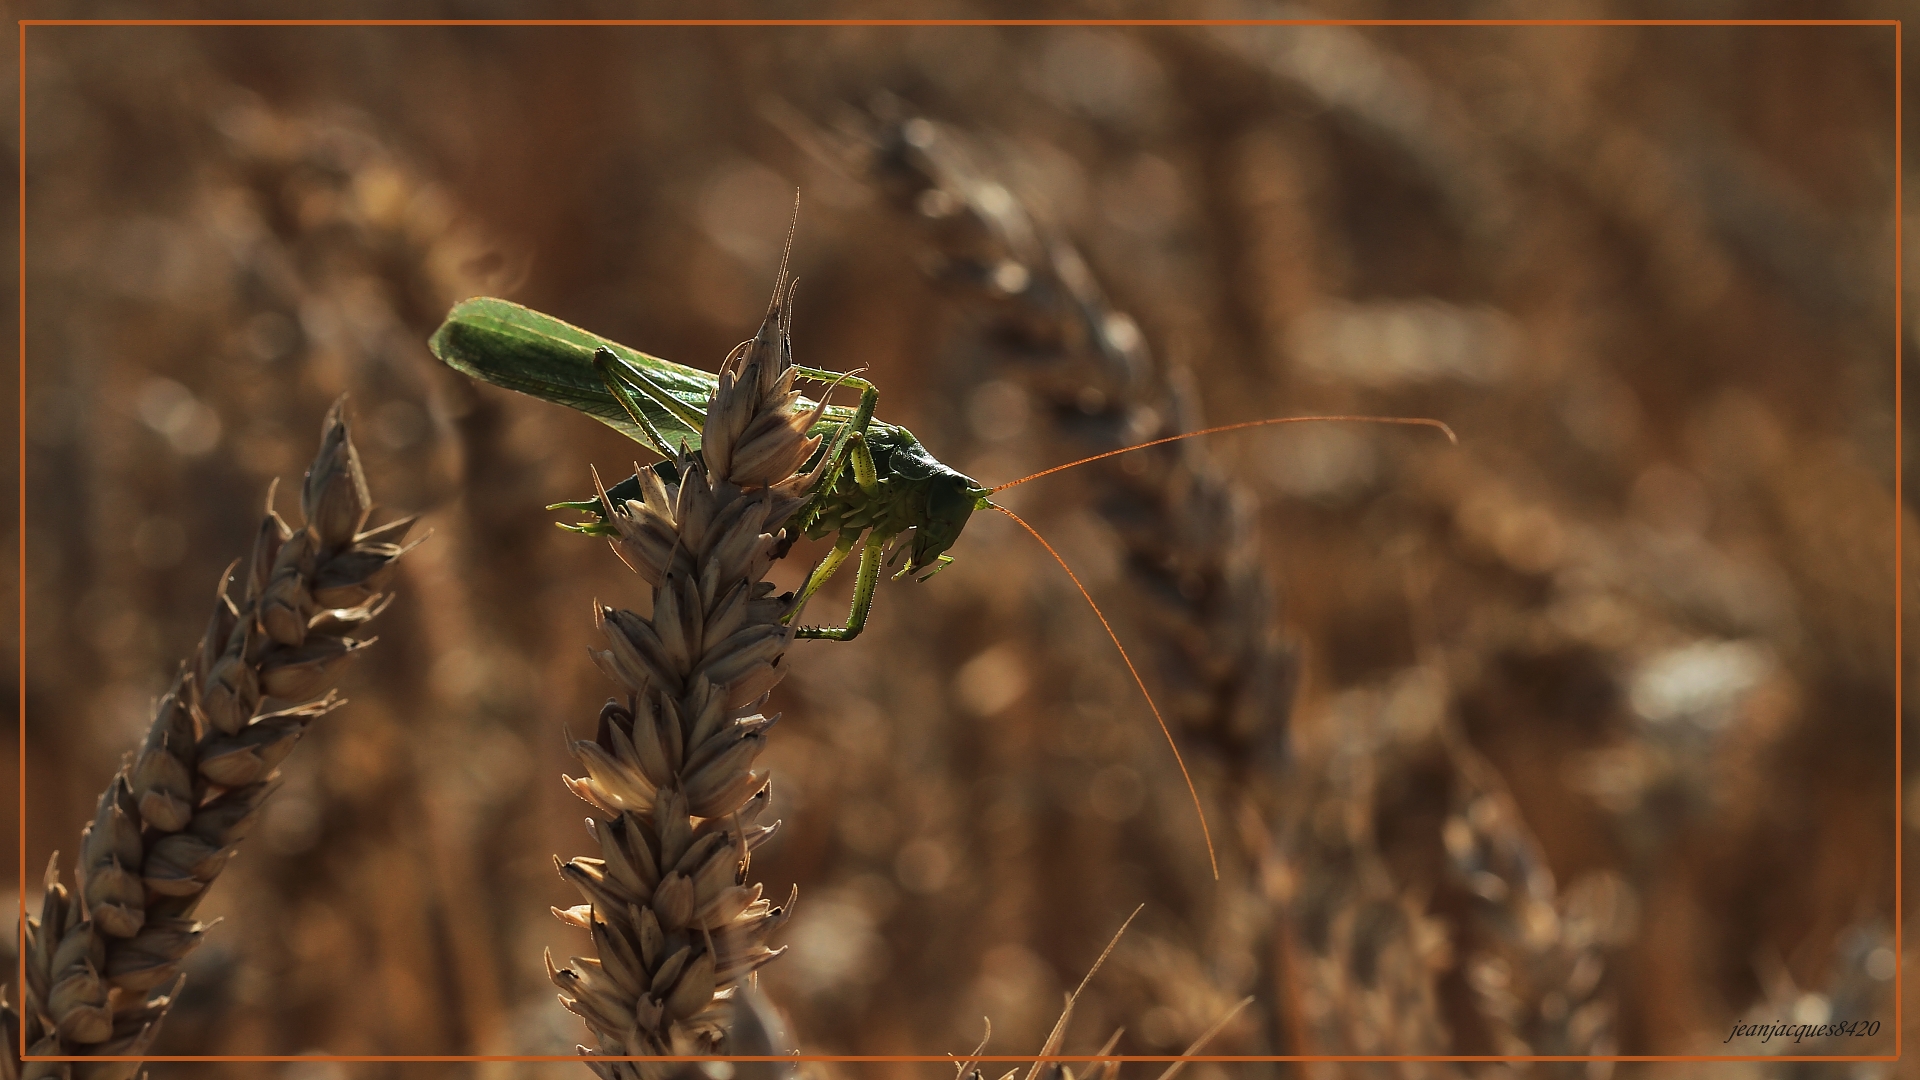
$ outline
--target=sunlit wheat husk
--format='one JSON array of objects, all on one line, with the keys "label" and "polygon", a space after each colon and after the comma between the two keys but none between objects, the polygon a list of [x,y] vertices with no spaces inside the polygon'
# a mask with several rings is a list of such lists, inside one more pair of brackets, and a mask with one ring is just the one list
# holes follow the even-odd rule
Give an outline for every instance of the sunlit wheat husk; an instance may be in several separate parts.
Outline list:
[{"label": "sunlit wheat husk", "polygon": [[[555,914],[591,934],[596,957],[576,957],[564,968],[547,967],[565,1005],[588,1023],[604,1056],[726,1053],[738,987],[779,952],[766,943],[791,912],[792,900],[774,907],[747,878],[750,854],[777,826],[758,822],[770,799],[767,774],[753,766],[777,717],[763,714],[769,691],[785,676],[794,600],[763,579],[783,547],[782,523],[801,505],[818,476],[796,471],[820,446],[807,432],[818,415],[798,405],[788,334],[791,298],[784,269],[759,334],[729,355],[706,415],[703,446],[640,473],[644,497],[614,508],[618,554],[652,589],[652,616],[601,606],[595,616],[608,645],[593,658],[622,691],[602,709],[595,738],[572,744],[586,775],[566,783],[606,817],[588,822],[601,850],[598,858],[576,857],[560,868],[588,903]],[[607,1079],[668,1075],[674,1067],[597,1061],[593,1070]]]}]

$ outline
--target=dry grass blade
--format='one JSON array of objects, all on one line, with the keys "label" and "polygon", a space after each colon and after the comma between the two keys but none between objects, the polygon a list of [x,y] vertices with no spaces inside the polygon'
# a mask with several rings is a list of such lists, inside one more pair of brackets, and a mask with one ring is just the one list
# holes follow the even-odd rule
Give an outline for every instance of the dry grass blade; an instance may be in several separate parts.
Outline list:
[{"label": "dry grass blade", "polygon": [[963,1060],[956,1062],[956,1080],[963,1080],[976,1069],[978,1061],[991,1039],[992,1027],[990,1018],[983,1016],[984,1030],[982,1038],[973,1051]]},{"label": "dry grass blade", "polygon": [[[1064,1007],[1038,1054],[1043,1059],[1059,1052],[1078,999],[1116,947],[1129,926],[1144,908],[1144,904],[1135,909],[1114,935],[1073,992],[1067,996]],[[1254,999],[1250,995],[1234,1005],[1182,1052],[1182,1057],[1189,1057],[1197,1053]],[[1067,1063],[1036,1060],[1022,1080],[1036,1080],[1043,1076],[1050,1080],[1073,1080],[1074,1075]],[[1120,1061],[1113,1059],[1094,1062],[1082,1080],[1113,1080],[1117,1075]],[[958,1066],[957,1076],[967,1077],[987,1043],[984,1037],[969,1059]],[[1112,1053],[1125,1030],[1117,1029],[1092,1057],[1101,1058]],[[1159,1080],[1172,1080],[1183,1068],[1185,1061],[1176,1061],[1160,1075]],[[1013,1077],[1018,1070],[1010,1070],[1005,1076]]]},{"label": "dry grass blade", "polygon": [[[1087,1080],[1113,1080],[1117,1077],[1120,1063],[1117,1059],[1096,1062],[1087,1074]],[[1125,1028],[1116,1028],[1112,1035],[1096,1052],[1095,1057],[1111,1054],[1125,1032]]]},{"label": "dry grass blade", "polygon": [[[783,270],[759,335],[729,356],[707,413],[703,448],[641,472],[643,498],[615,507],[616,551],[653,589],[652,617],[604,607],[595,613],[610,647],[593,658],[623,693],[603,708],[596,737],[572,746],[587,775],[566,783],[609,819],[589,822],[603,857],[573,859],[560,868],[587,903],[555,915],[591,934],[597,958],[574,958],[566,968],[547,967],[566,1007],[582,1017],[597,1037],[599,1056],[738,1053],[733,1044],[735,994],[753,971],[780,953],[765,942],[787,918],[793,902],[775,907],[746,879],[750,854],[779,824],[755,825],[770,799],[766,773],[752,767],[777,716],[761,714],[768,694],[787,672],[783,654],[793,639],[794,598],[762,579],[783,547],[782,523],[800,506],[815,477],[792,472],[818,442],[806,434],[816,416],[789,403],[794,374],[788,334],[791,296]],[[607,1079],[674,1075],[684,1067],[610,1061],[591,1066]]]},{"label": "dry grass blade", "polygon": [[[1181,1058],[1189,1058],[1196,1054],[1223,1029],[1249,1004],[1255,999],[1251,995],[1239,1001],[1187,1047],[1181,1054]],[[1159,1075],[1158,1080],[1173,1080],[1188,1062],[1182,1059],[1173,1063]]]},{"label": "dry grass blade", "polygon": [[[312,721],[343,703],[331,689],[316,699],[344,660],[373,642],[347,636],[385,607],[385,588],[412,518],[362,532],[372,506],[340,400],[327,415],[321,447],[300,494],[304,526],[292,530],[271,508],[271,495],[238,596],[231,594],[232,567],[223,575],[204,639],[156,706],[144,747],[107,785],[93,822],[83,829],[73,891],[59,880],[57,854],[48,866],[41,915],[26,920],[22,1012],[6,1021],[10,1032],[22,1029],[31,1056],[140,1056],[148,1051],[182,982],[181,966],[208,928],[192,916],[256,816],[279,766]],[[11,1037],[0,1059],[7,1077],[115,1080],[136,1075],[138,1062],[19,1064]],[[297,703],[264,713],[262,703],[275,699]]]},{"label": "dry grass blade", "polygon": [[[1067,996],[1063,1010],[1040,1050],[1039,1056],[1043,1058],[1057,1053],[1063,1039],[1077,1001],[1092,979],[1111,954],[1128,928],[1144,908],[1143,904],[1136,907],[1116,932],[1073,992]],[[1046,1062],[1035,1061],[1023,1080],[1036,1080]]]}]

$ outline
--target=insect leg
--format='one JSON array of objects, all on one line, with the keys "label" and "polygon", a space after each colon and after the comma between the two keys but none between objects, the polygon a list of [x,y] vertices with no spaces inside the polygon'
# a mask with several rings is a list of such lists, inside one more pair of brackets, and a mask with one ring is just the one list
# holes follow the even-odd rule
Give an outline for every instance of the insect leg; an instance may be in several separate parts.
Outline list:
[{"label": "insect leg", "polygon": [[[807,520],[822,501],[831,496],[849,459],[854,459],[856,477],[863,490],[871,494],[875,489],[877,475],[870,451],[865,446],[864,434],[870,424],[877,404],[878,390],[872,383],[854,376],[817,369],[795,366],[798,377],[820,382],[841,383],[861,388],[862,396],[853,416],[840,428],[827,448],[825,460],[828,464],[810,502],[797,516],[796,520]],[[861,470],[861,460],[865,462],[865,475]]]},{"label": "insect leg", "polygon": [[846,448],[856,437],[863,436],[869,425],[877,405],[878,389],[874,384],[856,376],[795,365],[794,370],[798,376],[811,381],[852,386],[861,390],[862,396],[853,416],[836,435],[828,450],[829,471],[822,486],[824,490],[831,490],[845,461]]},{"label": "insect leg", "polygon": [[694,431],[702,431],[705,421],[704,411],[673,395],[657,382],[643,369],[623,359],[609,349],[602,347],[596,350],[593,360],[596,368],[605,380],[616,381],[640,392]]},{"label": "insect leg", "polygon": [[674,454],[632,394],[616,375],[618,357],[609,350],[602,348],[596,351],[593,360],[596,368],[609,392],[646,436],[652,449],[664,459],[672,460]]},{"label": "insect leg", "polygon": [[863,492],[871,496],[877,492],[879,479],[875,462],[862,432],[855,432],[850,439],[850,457],[857,483]]},{"label": "insect leg", "polygon": [[795,365],[794,370],[799,378],[821,383],[845,385],[862,390],[861,403],[850,426],[864,430],[873,413],[877,401],[878,391],[875,385],[854,375]]},{"label": "insect leg", "polygon": [[802,627],[797,632],[797,637],[851,641],[861,633],[870,609],[887,539],[870,532],[862,552],[851,609],[845,627]]}]

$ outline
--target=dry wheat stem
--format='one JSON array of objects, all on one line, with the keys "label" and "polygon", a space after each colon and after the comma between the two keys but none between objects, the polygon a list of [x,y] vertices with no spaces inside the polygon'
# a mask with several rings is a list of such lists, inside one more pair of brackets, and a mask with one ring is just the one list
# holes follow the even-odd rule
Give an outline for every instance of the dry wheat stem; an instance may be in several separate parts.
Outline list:
[{"label": "dry wheat stem", "polygon": [[[239,599],[229,593],[234,565],[223,575],[205,637],[157,705],[144,746],[115,776],[100,798],[95,819],[83,831],[72,892],[59,881],[57,852],[48,867],[41,915],[26,920],[24,1004],[18,1017],[8,1013],[9,1045],[0,1056],[0,1077],[114,1080],[135,1075],[138,1063],[22,1063],[16,1060],[21,1024],[30,1056],[138,1056],[148,1051],[183,979],[179,968],[207,929],[192,915],[257,814],[277,769],[311,722],[342,703],[331,689],[316,700],[341,662],[373,642],[348,636],[386,606],[384,592],[412,518],[362,532],[372,504],[343,413],[344,397],[327,414],[320,450],[300,492],[304,526],[292,530],[270,507],[261,521]],[[266,701],[303,702],[262,713]]]},{"label": "dry wheat stem", "polygon": [[[1445,1054],[1453,1051],[1435,990],[1436,975],[1452,962],[1445,927],[1404,892],[1375,842],[1373,744],[1348,746],[1304,773],[1301,806],[1287,837],[1290,856],[1299,869],[1283,932],[1296,942],[1294,976],[1299,985],[1297,1035],[1308,1052],[1351,1054]],[[1418,1065],[1414,1075],[1454,1076],[1453,1065]]]},{"label": "dry wheat stem", "polygon": [[[572,744],[586,775],[565,783],[609,819],[587,822],[600,847],[600,858],[576,857],[559,868],[588,903],[554,914],[591,934],[596,958],[574,957],[565,969],[546,964],[564,1005],[584,1019],[600,1045],[580,1052],[613,1057],[727,1052],[736,992],[753,971],[780,953],[765,943],[793,906],[773,906],[747,878],[749,855],[779,824],[756,825],[770,798],[767,775],[752,766],[776,717],[761,713],[770,691],[785,675],[784,653],[794,638],[794,598],[762,579],[785,545],[781,524],[801,506],[825,465],[797,473],[821,442],[807,433],[819,414],[799,406],[789,338],[791,303],[784,262],[759,334],[728,356],[706,414],[701,450],[683,450],[672,463],[639,470],[644,497],[613,507],[617,552],[653,591],[652,617],[596,605],[596,621],[609,646],[592,657],[622,691],[602,709],[595,738]],[[589,1065],[606,1080],[673,1075],[683,1067],[607,1060]]]}]

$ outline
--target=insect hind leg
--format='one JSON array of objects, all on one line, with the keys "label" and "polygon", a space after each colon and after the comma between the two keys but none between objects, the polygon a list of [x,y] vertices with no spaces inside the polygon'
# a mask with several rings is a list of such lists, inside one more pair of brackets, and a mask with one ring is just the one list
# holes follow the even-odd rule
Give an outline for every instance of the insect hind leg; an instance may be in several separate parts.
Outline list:
[{"label": "insect hind leg", "polygon": [[593,363],[608,391],[645,435],[651,448],[664,459],[672,460],[675,456],[660,433],[620,377],[619,357],[611,351],[603,347],[597,349],[593,357]]},{"label": "insect hind leg", "polygon": [[[798,614],[807,602],[837,571],[851,552],[857,537],[855,533],[843,533],[838,539],[833,549],[811,572],[808,580],[794,603],[794,614]],[[802,634],[809,628],[802,627]]]},{"label": "insect hind leg", "polygon": [[[887,538],[869,533],[862,551],[851,608],[845,625],[840,627],[799,627],[796,637],[842,641],[854,640],[862,631],[869,613]],[[811,581],[808,588],[818,588]],[[841,550],[837,543],[836,552]]]}]

